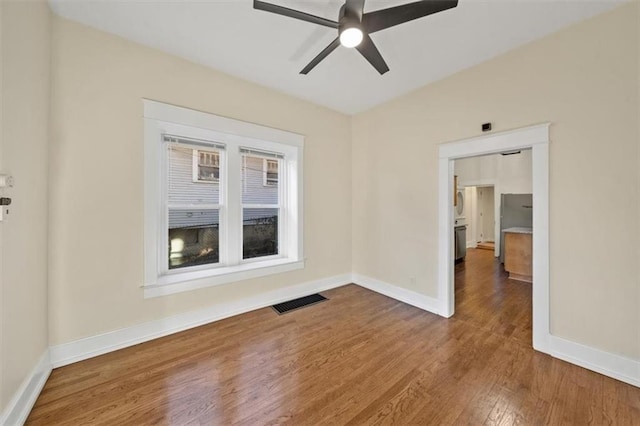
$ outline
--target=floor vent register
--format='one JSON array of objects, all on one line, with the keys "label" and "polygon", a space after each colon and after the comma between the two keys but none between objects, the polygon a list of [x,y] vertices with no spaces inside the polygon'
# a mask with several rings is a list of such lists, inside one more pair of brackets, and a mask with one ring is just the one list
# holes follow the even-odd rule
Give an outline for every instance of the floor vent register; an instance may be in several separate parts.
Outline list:
[{"label": "floor vent register", "polygon": [[319,294],[314,294],[307,296],[274,305],[271,307],[279,314],[283,314],[324,301],[328,299],[323,296]]}]

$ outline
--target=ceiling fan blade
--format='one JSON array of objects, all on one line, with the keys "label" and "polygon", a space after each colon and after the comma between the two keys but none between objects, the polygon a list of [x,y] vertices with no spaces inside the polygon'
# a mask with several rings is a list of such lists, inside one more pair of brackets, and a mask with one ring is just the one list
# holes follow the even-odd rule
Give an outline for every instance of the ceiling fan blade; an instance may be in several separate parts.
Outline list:
[{"label": "ceiling fan blade", "polygon": [[359,21],[362,21],[364,5],[364,0],[346,0],[345,8],[349,12],[351,16],[357,16]]},{"label": "ceiling fan blade", "polygon": [[281,6],[268,3],[258,0],[254,0],[253,5],[254,9],[261,10],[285,16],[305,21],[324,26],[337,29],[338,27],[338,22],[302,12]]},{"label": "ceiling fan blade", "polygon": [[339,37],[337,38],[331,43],[311,61],[299,74],[307,74],[334,50],[340,45]]},{"label": "ceiling fan blade", "polygon": [[382,75],[389,71],[389,68],[377,48],[368,34],[364,34],[363,40],[356,48],[378,72]]},{"label": "ceiling fan blade", "polygon": [[364,14],[362,21],[364,27],[369,34],[378,31],[406,22],[449,9],[457,6],[458,0],[422,0],[411,3],[371,12]]}]

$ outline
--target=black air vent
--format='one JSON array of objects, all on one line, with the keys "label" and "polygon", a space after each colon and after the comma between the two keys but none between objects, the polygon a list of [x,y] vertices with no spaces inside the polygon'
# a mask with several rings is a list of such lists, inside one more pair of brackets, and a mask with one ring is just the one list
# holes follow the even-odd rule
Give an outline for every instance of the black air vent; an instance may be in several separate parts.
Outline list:
[{"label": "black air vent", "polygon": [[274,305],[271,307],[279,314],[283,314],[297,309],[315,304],[323,301],[328,299],[319,294],[314,294],[289,301]]}]

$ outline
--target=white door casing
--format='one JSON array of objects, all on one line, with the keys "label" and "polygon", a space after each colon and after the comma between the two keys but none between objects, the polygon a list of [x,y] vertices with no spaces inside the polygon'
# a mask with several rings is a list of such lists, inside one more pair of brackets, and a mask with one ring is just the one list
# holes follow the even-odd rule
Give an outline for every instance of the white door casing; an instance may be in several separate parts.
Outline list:
[{"label": "white door casing", "polygon": [[532,149],[533,215],[533,348],[543,352],[548,352],[550,334],[549,301],[549,142],[550,122],[518,129],[489,134],[443,144],[439,145],[439,226],[438,297],[441,309],[440,315],[450,318],[455,312],[453,255],[453,204],[449,201],[453,199],[454,160],[467,157],[492,154],[519,149]]}]

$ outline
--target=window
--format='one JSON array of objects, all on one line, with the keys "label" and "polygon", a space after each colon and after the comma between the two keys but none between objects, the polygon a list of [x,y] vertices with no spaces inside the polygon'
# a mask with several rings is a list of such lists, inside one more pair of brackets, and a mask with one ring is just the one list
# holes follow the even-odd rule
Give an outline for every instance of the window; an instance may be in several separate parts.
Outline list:
[{"label": "window", "polygon": [[220,165],[220,161],[219,154],[216,152],[201,150],[197,150],[193,149],[193,182],[201,182],[216,183],[219,181]]},{"label": "window", "polygon": [[270,163],[275,164],[276,171],[279,160],[284,158],[284,154],[259,151],[242,148],[242,192],[243,238],[243,259],[257,258],[257,257],[277,255],[279,251],[278,233],[281,205],[277,178],[268,185],[264,186],[264,163]]},{"label": "window", "polygon": [[[224,145],[213,141],[197,140],[163,133],[162,140],[166,153],[166,184],[162,198],[167,201],[161,212],[166,213],[167,233],[167,270],[203,265],[219,264],[219,225],[220,195],[219,186],[200,185],[199,182],[219,183],[221,154],[224,150]],[[191,179],[193,174],[198,179]]]},{"label": "window", "polygon": [[278,160],[264,159],[263,162],[263,170],[264,186],[277,186],[278,182]]},{"label": "window", "polygon": [[304,264],[302,253],[302,137],[294,134],[204,113],[145,100],[145,297],[153,297],[301,268]]}]

